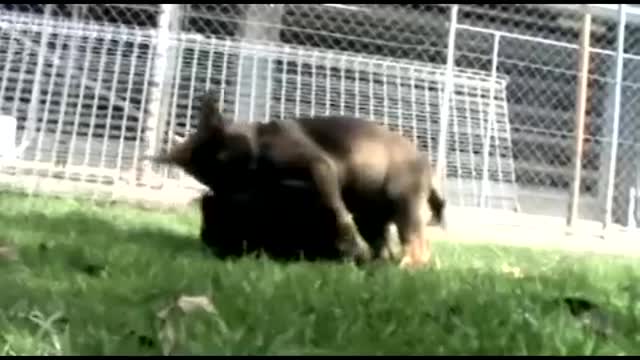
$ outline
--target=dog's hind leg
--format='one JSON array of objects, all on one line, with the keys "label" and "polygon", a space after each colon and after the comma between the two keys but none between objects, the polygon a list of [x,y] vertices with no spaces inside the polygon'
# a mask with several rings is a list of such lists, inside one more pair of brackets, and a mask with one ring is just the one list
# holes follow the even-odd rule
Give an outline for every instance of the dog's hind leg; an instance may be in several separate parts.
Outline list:
[{"label": "dog's hind leg", "polygon": [[423,193],[416,197],[408,197],[398,205],[397,213],[394,219],[403,248],[403,257],[400,264],[401,267],[418,267],[429,263],[431,256],[431,245],[426,233],[429,212],[427,208],[426,194]]},{"label": "dog's hind leg", "polygon": [[371,217],[371,210],[364,217],[360,210],[355,217],[356,224],[361,234],[372,249],[374,259],[381,260],[400,260],[402,250],[400,245],[400,241],[396,229],[395,225],[388,216],[379,216],[379,213]]},{"label": "dog's hind leg", "polygon": [[384,241],[382,249],[380,255],[382,259],[392,261],[400,260],[402,256],[402,248],[397,231],[397,228],[394,223],[389,223],[385,228]]}]

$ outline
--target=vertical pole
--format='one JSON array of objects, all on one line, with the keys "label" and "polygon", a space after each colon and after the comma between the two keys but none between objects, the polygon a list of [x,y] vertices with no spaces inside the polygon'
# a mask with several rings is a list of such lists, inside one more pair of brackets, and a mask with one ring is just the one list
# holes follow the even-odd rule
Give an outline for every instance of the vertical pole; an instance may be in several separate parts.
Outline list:
[{"label": "vertical pole", "polygon": [[450,26],[448,38],[447,59],[445,75],[445,81],[443,93],[443,101],[440,106],[440,130],[439,135],[437,161],[435,174],[440,183],[442,193],[445,193],[446,181],[446,141],[448,129],[449,111],[451,93],[453,89],[453,72],[454,60],[455,40],[457,23],[458,5],[454,4],[451,8]]},{"label": "vertical pole", "polygon": [[[36,67],[34,74],[33,86],[28,107],[27,116],[25,123],[25,128],[22,135],[19,147],[16,150],[16,157],[20,158],[30,143],[32,139],[36,134],[41,94],[41,84],[44,66],[47,56],[49,37],[49,28],[45,25],[42,29],[41,39]],[[46,4],[44,7],[44,18],[46,22],[52,16],[53,4]]]},{"label": "vertical pole", "polygon": [[489,174],[488,170],[489,166],[489,152],[491,137],[491,133],[492,127],[497,127],[495,116],[495,91],[497,86],[497,69],[499,53],[499,49],[501,36],[500,34],[495,34],[492,54],[491,77],[491,82],[488,119],[486,129],[485,143],[483,145],[483,174],[481,187],[480,206],[484,209],[487,205],[487,195],[489,183]]},{"label": "vertical pole", "polygon": [[604,228],[607,229],[611,224],[614,186],[616,167],[618,141],[620,110],[621,88],[623,69],[624,41],[626,18],[626,4],[618,4],[618,25],[617,38],[616,61],[615,86],[614,99],[614,108],[612,116],[612,125],[611,148],[608,170],[608,175],[606,195],[605,211]]},{"label": "vertical pole", "polygon": [[170,33],[171,24],[174,13],[179,5],[175,4],[162,4],[159,17],[156,42],[155,47],[155,60],[152,70],[152,78],[149,91],[148,112],[144,129],[144,145],[142,167],[140,177],[144,179],[151,179],[152,173],[152,161],[148,160],[155,155],[158,148],[159,131],[162,127],[162,98],[166,72],[169,70],[168,64],[168,60],[170,49]]},{"label": "vertical pole", "polygon": [[575,124],[575,150],[573,163],[574,167],[573,180],[571,184],[569,204],[569,210],[567,218],[567,226],[573,228],[578,215],[580,191],[582,162],[583,144],[586,104],[587,98],[588,76],[590,49],[591,15],[588,5],[582,5],[584,10],[580,46],[579,75],[577,85]]},{"label": "vertical pole", "polygon": [[269,92],[267,88],[272,80],[266,77],[271,72],[269,60],[274,56],[267,53],[256,52],[255,47],[256,42],[266,42],[271,45],[279,42],[282,17],[286,4],[250,4],[247,9],[242,29],[243,39],[240,56],[244,59],[238,66],[237,92],[238,96],[235,102],[238,112],[235,114],[240,121],[257,121],[262,122],[266,120],[266,104],[272,100],[266,97]]}]

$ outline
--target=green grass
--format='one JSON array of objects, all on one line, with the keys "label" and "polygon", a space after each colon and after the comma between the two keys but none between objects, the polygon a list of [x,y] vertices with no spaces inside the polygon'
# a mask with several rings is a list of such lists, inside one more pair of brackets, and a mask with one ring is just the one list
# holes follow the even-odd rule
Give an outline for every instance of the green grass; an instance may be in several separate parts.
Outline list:
[{"label": "green grass", "polygon": [[[437,242],[434,247],[442,268],[408,273],[391,266],[360,270],[348,265],[299,263],[283,264],[253,258],[230,262],[219,261],[202,251],[198,240],[199,218],[195,209],[153,212],[119,205],[98,206],[79,201],[5,194],[0,196],[0,244],[17,248],[18,260],[0,259],[0,354],[160,354],[167,341],[159,335],[168,325],[176,336],[172,354],[279,354],[283,355],[428,354],[632,354],[640,352],[633,287],[637,285],[640,267],[631,259],[577,255],[489,246],[459,246]],[[599,304],[609,317],[612,333],[605,337],[580,324],[556,298],[563,296],[583,296]],[[202,311],[174,315],[164,326],[156,313],[174,302],[181,295],[205,295],[211,299],[217,311],[213,314]],[[525,277],[517,278],[502,270],[504,264],[520,268]]]}]

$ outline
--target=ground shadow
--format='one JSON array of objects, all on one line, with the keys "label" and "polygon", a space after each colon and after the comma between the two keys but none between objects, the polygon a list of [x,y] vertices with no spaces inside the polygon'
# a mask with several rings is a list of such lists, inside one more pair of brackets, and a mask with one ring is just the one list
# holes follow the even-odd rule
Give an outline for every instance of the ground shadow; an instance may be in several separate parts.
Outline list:
[{"label": "ground shadow", "polygon": [[187,251],[192,252],[202,248],[197,237],[172,230],[162,226],[154,227],[150,225],[141,225],[133,227],[123,226],[105,219],[99,218],[90,213],[74,210],[57,215],[53,215],[36,212],[9,214],[4,212],[0,213],[0,223],[18,225],[25,228],[30,228],[36,231],[49,234],[53,238],[68,236],[71,231],[80,236],[87,235],[89,239],[97,234],[101,237],[113,239],[113,241],[127,241],[142,247],[150,247],[175,253],[179,253]]}]

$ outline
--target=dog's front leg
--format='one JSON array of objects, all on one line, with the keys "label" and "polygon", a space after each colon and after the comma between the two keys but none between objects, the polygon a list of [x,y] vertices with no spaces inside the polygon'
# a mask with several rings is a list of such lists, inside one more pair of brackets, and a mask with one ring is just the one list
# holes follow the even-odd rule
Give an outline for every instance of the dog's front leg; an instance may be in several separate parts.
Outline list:
[{"label": "dog's front leg", "polygon": [[359,263],[371,260],[372,256],[372,252],[369,246],[364,240],[361,235],[351,213],[348,210],[341,196],[340,186],[336,166],[329,158],[319,156],[310,162],[310,165],[313,181],[319,192],[322,202],[336,215],[336,224],[338,228],[337,248],[345,257],[352,258]]},{"label": "dog's front leg", "polygon": [[298,169],[311,176],[312,183],[319,195],[322,205],[334,213],[338,232],[337,241],[337,248],[342,256],[353,259],[357,262],[369,261],[372,257],[372,251],[359,232],[352,215],[348,210],[341,196],[341,188],[337,166],[330,156],[304,133],[301,128],[293,122],[270,122],[258,128],[259,146],[262,164],[269,164],[277,169],[276,174],[281,170],[289,171],[293,169]]}]

